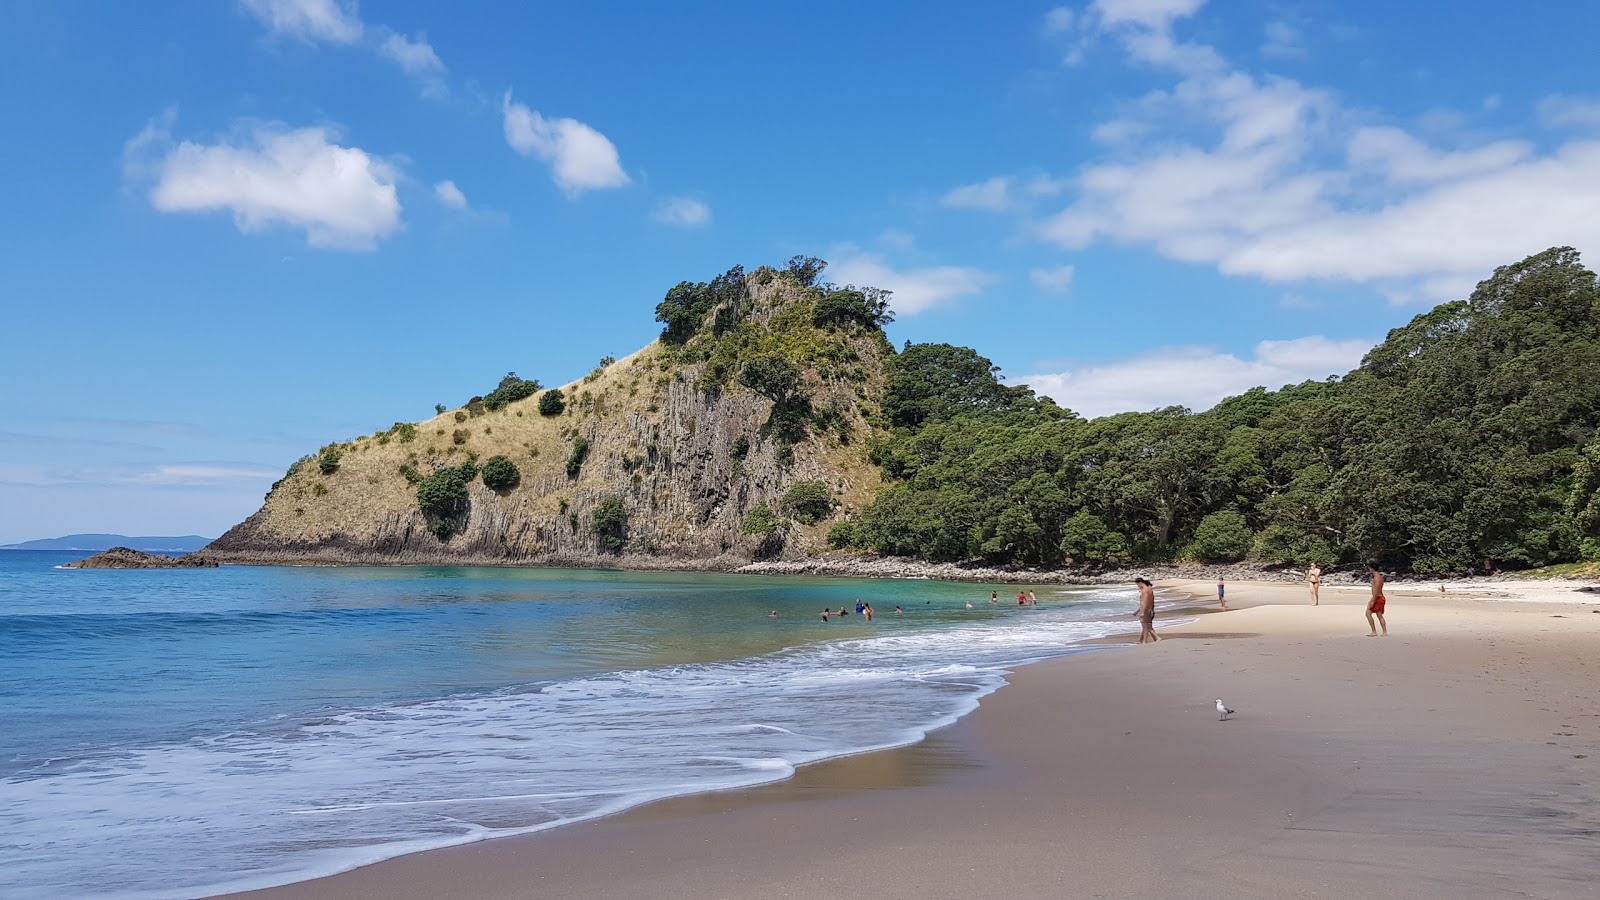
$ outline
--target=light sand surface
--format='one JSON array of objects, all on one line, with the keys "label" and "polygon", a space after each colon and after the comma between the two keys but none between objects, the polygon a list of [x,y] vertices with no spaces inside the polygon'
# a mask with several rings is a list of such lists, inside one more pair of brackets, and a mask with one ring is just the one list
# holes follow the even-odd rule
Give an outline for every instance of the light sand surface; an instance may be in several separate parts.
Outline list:
[{"label": "light sand surface", "polygon": [[[345,874],[249,895],[265,898],[874,897],[1440,898],[1600,896],[1600,613],[1600,598],[1577,593],[1566,603],[1525,603],[1394,585],[1389,592],[1389,638],[1366,637],[1365,590],[1324,588],[1322,606],[1313,608],[1303,586],[1229,583],[1230,610],[1160,631],[1165,640],[1143,647],[1105,647],[1021,669],[973,714],[918,745],[818,764],[779,785],[663,801],[616,817],[548,832],[407,856]],[[1214,598],[1214,583],[1169,586]],[[1219,696],[1239,713],[1220,722],[1213,706]]]}]

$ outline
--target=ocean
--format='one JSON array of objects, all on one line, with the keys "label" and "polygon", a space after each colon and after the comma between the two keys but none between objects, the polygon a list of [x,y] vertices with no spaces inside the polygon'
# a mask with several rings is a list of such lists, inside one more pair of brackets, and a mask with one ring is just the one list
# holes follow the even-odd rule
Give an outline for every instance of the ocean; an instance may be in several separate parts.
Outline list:
[{"label": "ocean", "polygon": [[[1132,628],[1133,588],[1036,587],[1039,606],[1018,608],[1014,587],[939,582],[461,567],[238,567],[186,570],[71,570],[58,567],[82,554],[41,551],[0,551],[0,897],[192,897],[303,880],[419,850],[539,830],[612,813],[653,799],[779,780],[807,762],[910,743],[969,712],[1014,666],[1083,649],[1082,641]],[[872,623],[852,613],[858,597],[876,608]],[[843,606],[853,614],[823,624],[819,612]]]}]

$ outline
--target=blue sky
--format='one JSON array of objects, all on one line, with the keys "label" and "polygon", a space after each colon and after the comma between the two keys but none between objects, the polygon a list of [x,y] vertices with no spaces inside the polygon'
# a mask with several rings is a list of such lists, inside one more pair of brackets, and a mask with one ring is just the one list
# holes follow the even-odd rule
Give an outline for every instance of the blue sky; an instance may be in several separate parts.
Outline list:
[{"label": "blue sky", "polygon": [[1181,403],[1200,410],[1227,394],[1347,371],[1374,341],[1432,303],[1463,296],[1495,267],[1553,245],[1600,248],[1600,92],[1585,35],[1600,26],[1600,7],[1585,2],[1541,2],[1538,15],[1509,15],[1502,4],[1160,0],[1097,0],[1079,5],[918,3],[454,4],[315,0],[102,4],[18,0],[0,37],[1,259],[5,359],[0,404],[0,543],[78,531],[216,534],[253,512],[267,486],[300,454],[486,393],[508,369],[555,385],[655,336],[652,308],[671,284],[809,253],[833,263],[825,278],[894,290],[892,339],[970,344],[1025,383],[1088,415]]}]

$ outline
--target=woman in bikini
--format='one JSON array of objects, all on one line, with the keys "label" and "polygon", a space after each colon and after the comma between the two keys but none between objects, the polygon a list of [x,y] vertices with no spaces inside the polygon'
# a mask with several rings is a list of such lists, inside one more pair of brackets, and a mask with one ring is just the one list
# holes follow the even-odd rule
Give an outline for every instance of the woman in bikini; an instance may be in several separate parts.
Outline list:
[{"label": "woman in bikini", "polygon": [[1320,584],[1322,577],[1322,569],[1318,563],[1313,562],[1310,566],[1307,572],[1307,579],[1313,601],[1313,605],[1320,605]]}]

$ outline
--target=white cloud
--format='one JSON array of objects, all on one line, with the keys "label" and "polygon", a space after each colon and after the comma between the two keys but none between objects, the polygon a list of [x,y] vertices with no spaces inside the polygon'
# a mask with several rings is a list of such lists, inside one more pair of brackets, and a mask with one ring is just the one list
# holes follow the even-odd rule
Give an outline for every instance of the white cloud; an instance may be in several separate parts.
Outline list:
[{"label": "white cloud", "polygon": [[450,179],[436,183],[434,190],[438,200],[445,205],[457,209],[467,208],[468,202],[463,193]]},{"label": "white cloud", "polygon": [[651,219],[658,223],[677,227],[688,228],[699,227],[709,224],[711,220],[711,210],[706,204],[696,199],[684,197],[671,197],[663,199],[651,214]]},{"label": "white cloud", "polygon": [[[202,144],[185,141],[173,147],[163,128],[154,123],[127,145],[130,174],[148,173],[156,180],[148,195],[153,206],[163,212],[200,212],[231,211],[239,231],[252,234],[278,224],[304,230],[309,244],[316,247],[367,250],[400,227],[400,208],[396,188],[398,174],[392,166],[358,148],[340,146],[327,129],[316,127],[293,129],[277,123],[257,125],[235,143]],[[156,161],[148,156],[165,144],[165,154]]]},{"label": "white cloud", "polygon": [[1027,375],[1014,379],[1088,418],[1179,405],[1196,410],[1208,409],[1226,397],[1236,395],[1258,385],[1273,388],[1343,374],[1356,367],[1374,342],[1367,340],[1331,340],[1320,335],[1290,340],[1259,342],[1252,357],[1243,358],[1205,346],[1164,348],[1112,362],[1062,372]]},{"label": "white cloud", "polygon": [[446,66],[423,36],[412,39],[397,33],[389,32],[378,46],[377,51],[380,55],[394,62],[417,81],[425,96],[442,97],[448,92],[445,80]]},{"label": "white cloud", "polygon": [[992,275],[974,267],[942,266],[898,270],[889,265],[877,254],[847,251],[844,260],[830,264],[828,271],[831,280],[841,284],[878,287],[892,292],[891,307],[899,315],[914,315],[955,298],[979,293],[984,286],[996,280]]},{"label": "white cloud", "polygon": [[241,0],[242,6],[275,32],[312,43],[320,41],[341,44],[353,44],[361,39],[364,31],[362,22],[356,14],[354,3],[337,0]]},{"label": "white cloud", "polygon": [[29,487],[124,486],[154,486],[197,487],[268,481],[275,479],[282,471],[245,464],[217,463],[176,464],[132,467],[54,466],[0,463],[0,484]]},{"label": "white cloud", "polygon": [[533,157],[550,164],[554,182],[572,197],[589,190],[619,188],[631,183],[621,166],[616,148],[609,139],[588,125],[570,118],[548,119],[522,104],[513,102],[509,92],[503,97],[504,130],[507,142],[522,155]]},{"label": "white cloud", "polygon": [[1108,26],[1137,25],[1152,29],[1164,29],[1169,27],[1174,20],[1191,16],[1204,4],[1205,0],[1094,0],[1092,6],[1101,22]]},{"label": "white cloud", "polygon": [[[1454,299],[1494,267],[1554,245],[1600,246],[1600,142],[1574,140],[1541,155],[1524,141],[1495,141],[1441,146],[1390,124],[1371,124],[1371,113],[1344,108],[1331,93],[1284,78],[1253,75],[1230,67],[1211,47],[1175,42],[1169,26],[1198,3],[1126,4],[1114,17],[1096,5],[1101,21],[1122,23],[1113,33],[1132,60],[1169,71],[1174,83],[1132,102],[1122,116],[1096,126],[1094,134],[1110,144],[1107,157],[1077,170],[1071,203],[1040,227],[1040,237],[1073,251],[1101,242],[1150,247],[1166,257],[1279,283],[1329,278],[1369,284],[1399,303]],[[1591,114],[1584,101],[1550,97],[1540,108],[1547,121],[1578,126]],[[1600,103],[1592,113],[1600,124]]]},{"label": "white cloud", "polygon": [[1555,94],[1543,98],[1538,105],[1538,113],[1542,122],[1549,127],[1586,129],[1600,127],[1600,101],[1566,95]]},{"label": "white cloud", "polygon": [[1011,179],[1006,177],[995,177],[979,183],[958,187],[945,194],[940,201],[943,205],[956,208],[971,208],[995,211],[1004,211],[1010,204],[1009,192]]},{"label": "white cloud", "polygon": [[1069,33],[1076,29],[1077,19],[1077,14],[1072,8],[1063,6],[1050,9],[1046,12],[1042,27],[1046,35],[1057,35]]},{"label": "white cloud", "polygon": [[134,484],[188,486],[202,486],[219,485],[243,481],[260,481],[277,477],[277,470],[258,467],[223,464],[178,464],[174,465],[161,465],[148,469],[131,472],[122,478],[125,483]]},{"label": "white cloud", "polygon": [[1064,294],[1071,286],[1075,272],[1074,266],[1069,264],[1051,268],[1035,268],[1030,271],[1030,278],[1035,285],[1041,289]]},{"label": "white cloud", "polygon": [[1266,56],[1281,58],[1296,58],[1306,56],[1306,50],[1302,44],[1300,31],[1288,23],[1280,21],[1273,21],[1265,24],[1263,28],[1265,39],[1260,51]]}]

